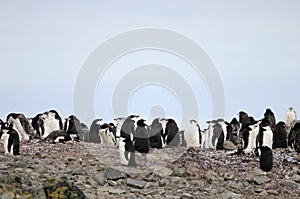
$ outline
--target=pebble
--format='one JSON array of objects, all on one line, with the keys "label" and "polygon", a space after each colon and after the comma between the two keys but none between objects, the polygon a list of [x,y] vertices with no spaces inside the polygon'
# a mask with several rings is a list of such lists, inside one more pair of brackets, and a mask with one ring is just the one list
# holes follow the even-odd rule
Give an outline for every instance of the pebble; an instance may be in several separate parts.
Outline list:
[{"label": "pebble", "polygon": [[108,180],[107,183],[111,186],[117,186],[118,184],[118,183],[112,180]]},{"label": "pebble", "polygon": [[253,178],[253,182],[258,185],[261,185],[267,183],[271,181],[271,179],[267,177],[263,177],[259,176],[260,177],[255,177]]},{"label": "pebble", "polygon": [[171,175],[173,171],[170,169],[166,168],[162,167],[164,168],[158,168],[154,169],[153,175],[159,177],[164,178]]},{"label": "pebble", "polygon": [[226,191],[224,194],[224,197],[222,198],[227,199],[243,199],[242,195],[234,193],[230,191]]},{"label": "pebble", "polygon": [[110,180],[116,180],[120,179],[125,178],[127,177],[125,172],[112,168],[111,169],[110,167],[106,169],[105,174],[106,178]]},{"label": "pebble", "polygon": [[146,186],[147,182],[146,182],[142,180],[128,179],[127,180],[127,185],[132,187],[142,189]]},{"label": "pebble", "polygon": [[109,193],[114,194],[122,194],[126,193],[126,191],[122,189],[118,188],[111,188],[113,189],[109,189]]},{"label": "pebble", "polygon": [[97,185],[104,186],[105,182],[105,177],[104,173],[100,173],[94,176],[94,180],[99,184]]},{"label": "pebble", "polygon": [[213,183],[221,181],[220,180],[220,178],[219,178],[217,173],[210,171],[208,171],[205,175],[205,177],[208,183],[212,184]]}]

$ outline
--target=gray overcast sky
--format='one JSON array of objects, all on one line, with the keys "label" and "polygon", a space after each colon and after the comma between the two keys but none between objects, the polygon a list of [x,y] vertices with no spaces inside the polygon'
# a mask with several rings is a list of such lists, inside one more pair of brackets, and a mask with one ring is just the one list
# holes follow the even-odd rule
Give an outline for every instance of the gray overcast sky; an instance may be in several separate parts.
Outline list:
[{"label": "gray overcast sky", "polygon": [[[215,64],[223,83],[226,102],[225,119],[230,120],[241,110],[245,110],[257,118],[261,118],[267,106],[272,108],[278,119],[284,119],[287,108],[293,106],[296,110],[300,111],[300,93],[298,89],[300,70],[300,2],[296,0],[266,1],[158,1],[28,1],[0,0],[0,75],[1,99],[0,118],[4,119],[9,112],[22,112],[31,117],[40,112],[56,108],[64,118],[73,112],[73,95],[76,79],[82,66],[93,51],[104,42],[118,34],[135,29],[152,27],[171,30],[175,31],[186,36],[199,44]],[[145,51],[129,54],[112,65],[108,75],[101,80],[95,92],[95,114],[107,121],[111,120],[113,116],[110,109],[110,101],[114,87],[122,75],[118,73],[118,64],[128,65],[128,70],[134,65],[145,65],[151,63],[154,56],[154,63],[166,64],[179,72],[184,65],[178,58],[162,52]],[[182,118],[179,103],[170,92],[156,86],[140,88],[132,97],[128,104],[130,112],[138,113],[147,117],[152,106],[156,104],[163,106],[167,115],[176,118]],[[204,121],[210,118],[212,109],[211,100],[204,82],[195,77],[188,81],[196,93],[199,105],[199,119]],[[158,99],[149,99],[149,93],[155,93]]]}]

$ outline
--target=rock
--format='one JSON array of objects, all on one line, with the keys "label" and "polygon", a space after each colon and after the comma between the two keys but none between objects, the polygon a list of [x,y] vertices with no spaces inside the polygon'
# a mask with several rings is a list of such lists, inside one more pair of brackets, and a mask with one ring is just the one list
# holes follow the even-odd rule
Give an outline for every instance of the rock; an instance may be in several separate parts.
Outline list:
[{"label": "rock", "polygon": [[211,171],[208,171],[205,175],[205,180],[206,178],[207,182],[211,184],[216,182],[220,181],[220,179],[216,173]]},{"label": "rock", "polygon": [[183,196],[182,194],[180,198],[183,199],[193,199],[194,198],[193,195],[192,195],[188,193],[184,193]]},{"label": "rock", "polygon": [[147,196],[148,195],[156,195],[160,194],[159,190],[157,189],[148,189],[143,191],[143,195]]},{"label": "rock", "polygon": [[170,180],[171,184],[173,185],[172,187],[176,190],[184,188],[189,186],[189,184],[185,179],[178,177],[172,177]]},{"label": "rock", "polygon": [[254,189],[254,192],[256,193],[260,193],[264,190],[263,189],[259,187],[259,188]]},{"label": "rock", "polygon": [[298,176],[293,180],[297,183],[300,183],[300,176]]},{"label": "rock", "polygon": [[112,180],[108,180],[107,183],[111,186],[117,186],[118,184],[118,183]]},{"label": "rock", "polygon": [[57,173],[58,171],[54,166],[50,165],[44,165],[44,168],[48,171],[49,171]]},{"label": "rock", "polygon": [[147,183],[147,182],[140,180],[131,179],[127,179],[127,185],[135,188],[143,189]]},{"label": "rock", "polygon": [[300,162],[300,155],[297,155],[296,157],[295,155],[293,159],[296,161]]},{"label": "rock", "polygon": [[225,173],[224,176],[224,181],[232,180],[234,177],[234,172],[228,172],[230,173]]},{"label": "rock", "polygon": [[100,173],[94,176],[94,180],[99,184],[97,185],[104,186],[105,182],[105,177],[104,173]]},{"label": "rock", "polygon": [[186,175],[187,173],[187,169],[184,167],[178,167],[180,168],[175,168],[173,171],[172,175],[182,177]]},{"label": "rock", "polygon": [[230,191],[226,191],[224,194],[224,198],[227,199],[243,199],[242,195],[234,193]]},{"label": "rock", "polygon": [[5,164],[0,164],[0,170],[7,170],[9,167]]},{"label": "rock", "polygon": [[236,150],[239,148],[237,146],[230,141],[224,141],[224,142],[223,146],[225,150]]},{"label": "rock", "polygon": [[89,178],[89,180],[88,178],[86,182],[89,186],[90,185],[95,188],[97,187],[98,183],[93,179]]},{"label": "rock", "polygon": [[261,185],[267,183],[271,181],[271,179],[267,177],[263,177],[259,176],[260,177],[255,177],[253,178],[253,182],[258,185]]},{"label": "rock", "polygon": [[199,172],[198,164],[194,162],[195,163],[189,164],[187,166],[187,173],[189,176],[193,176],[195,177],[199,176],[200,170]]},{"label": "rock", "polygon": [[109,168],[106,169],[105,174],[106,178],[110,180],[115,180],[122,179],[127,177],[125,172],[117,170],[118,169],[114,169],[109,167]]},{"label": "rock", "polygon": [[268,192],[266,190],[262,190],[262,191],[259,195],[263,197],[264,197],[268,196]]},{"label": "rock", "polygon": [[255,167],[251,174],[254,176],[264,176],[265,174],[262,170],[257,167]]},{"label": "rock", "polygon": [[172,174],[172,170],[171,170],[167,168],[163,167],[164,168],[160,168],[154,169],[153,175],[157,177],[165,178],[166,177],[171,175]]},{"label": "rock", "polygon": [[44,183],[44,187],[43,188],[46,194],[49,198],[72,198],[85,199],[86,197],[83,193],[75,184],[67,182],[67,181],[59,179],[49,179]]},{"label": "rock", "polygon": [[111,188],[113,189],[109,189],[109,193],[112,194],[122,194],[126,193],[126,191],[122,189],[118,188]]},{"label": "rock", "polygon": [[33,197],[33,198],[40,199],[47,199],[46,193],[45,193],[44,189],[40,188],[39,188],[34,192]]},{"label": "rock", "polygon": [[159,185],[160,186],[162,187],[165,186],[169,183],[169,180],[165,179],[161,179],[161,181],[160,179],[158,183]]},{"label": "rock", "polygon": [[273,195],[279,195],[279,193],[275,190],[271,189],[273,190],[268,190],[268,192],[267,190],[268,194]]},{"label": "rock", "polygon": [[300,184],[290,180],[284,180],[280,182],[280,185],[288,187],[294,190],[295,188],[295,190],[300,189]]}]

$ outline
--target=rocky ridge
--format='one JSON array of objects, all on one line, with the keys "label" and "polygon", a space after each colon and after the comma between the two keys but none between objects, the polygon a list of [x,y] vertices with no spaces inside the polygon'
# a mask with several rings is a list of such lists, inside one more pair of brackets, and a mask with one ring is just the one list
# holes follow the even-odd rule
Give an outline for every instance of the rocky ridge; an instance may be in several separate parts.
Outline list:
[{"label": "rocky ridge", "polygon": [[242,198],[299,198],[300,192],[300,156],[294,152],[287,149],[273,149],[274,159],[274,167],[272,171],[266,174],[259,169],[259,158],[249,155],[230,155],[231,152],[192,148],[187,150],[183,147],[169,148],[158,150],[152,149],[147,156],[137,153],[137,160],[138,166],[134,168],[120,165],[117,147],[88,143],[80,143],[52,144],[34,141],[21,145],[21,156],[4,156],[2,143],[0,146],[0,188],[1,198],[124,198],[229,198],[237,199]]}]

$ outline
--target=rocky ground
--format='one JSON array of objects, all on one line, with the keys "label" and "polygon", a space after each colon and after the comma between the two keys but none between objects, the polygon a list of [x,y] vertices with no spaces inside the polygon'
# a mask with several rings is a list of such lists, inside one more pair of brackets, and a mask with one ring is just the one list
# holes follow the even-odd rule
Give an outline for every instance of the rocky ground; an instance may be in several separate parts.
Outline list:
[{"label": "rocky ground", "polygon": [[259,158],[248,155],[230,155],[231,152],[200,149],[170,148],[159,150],[152,150],[146,157],[137,153],[138,168],[131,168],[119,165],[119,154],[115,146],[104,146],[99,144],[83,143],[49,144],[34,141],[21,145],[21,156],[4,156],[2,143],[0,146],[0,188],[1,198],[105,198],[214,198],[230,198],[234,199],[245,198],[300,198],[300,156],[292,151],[285,149],[274,149],[274,167],[272,171],[266,174],[259,169]]}]

